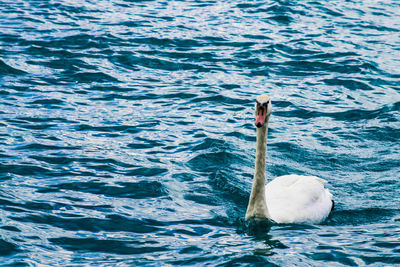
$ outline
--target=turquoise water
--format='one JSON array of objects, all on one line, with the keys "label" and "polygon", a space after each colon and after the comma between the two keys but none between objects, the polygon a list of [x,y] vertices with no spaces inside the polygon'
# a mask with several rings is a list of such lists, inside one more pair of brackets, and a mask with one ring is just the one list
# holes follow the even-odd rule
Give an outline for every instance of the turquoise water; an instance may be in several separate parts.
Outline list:
[{"label": "turquoise water", "polygon": [[[400,3],[395,1],[184,1],[2,1],[0,7],[0,265],[165,265],[199,265],[220,266],[269,265],[289,266],[391,265],[400,264]],[[277,225],[247,226],[243,220],[252,181],[255,149],[254,100],[262,92],[272,97],[273,105],[268,141],[267,178],[293,173],[318,176],[327,180],[336,203],[335,209],[327,221],[320,225]]]}]

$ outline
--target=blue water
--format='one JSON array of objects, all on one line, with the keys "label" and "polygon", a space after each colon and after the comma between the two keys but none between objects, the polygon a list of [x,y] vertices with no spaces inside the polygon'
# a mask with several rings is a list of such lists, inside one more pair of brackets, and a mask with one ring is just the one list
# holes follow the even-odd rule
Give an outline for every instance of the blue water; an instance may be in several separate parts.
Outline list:
[{"label": "blue water", "polygon": [[[373,265],[400,265],[400,1],[353,1],[133,1],[7,0],[0,4],[0,265],[157,265],[229,266],[256,265]],[[335,210],[322,225],[247,225],[243,219],[252,182],[255,149],[254,98],[262,92],[271,96],[273,104],[268,140],[267,179],[290,173],[320,176],[326,180],[336,202]]]}]

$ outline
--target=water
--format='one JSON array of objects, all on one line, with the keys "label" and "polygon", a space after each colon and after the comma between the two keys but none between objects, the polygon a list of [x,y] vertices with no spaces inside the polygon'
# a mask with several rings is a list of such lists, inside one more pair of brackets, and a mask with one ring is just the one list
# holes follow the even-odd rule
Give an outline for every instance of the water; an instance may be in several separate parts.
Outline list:
[{"label": "water", "polygon": [[[244,265],[387,265],[400,264],[400,142],[400,3],[395,1],[79,1],[2,1],[0,5],[0,217],[0,245],[1,265],[200,265],[221,266]],[[268,142],[267,179],[289,173],[316,175],[329,181],[328,187],[335,196],[336,208],[327,221],[320,225],[269,225],[262,227],[247,227],[243,220],[252,181],[255,149],[254,98],[263,92],[274,100]]]}]

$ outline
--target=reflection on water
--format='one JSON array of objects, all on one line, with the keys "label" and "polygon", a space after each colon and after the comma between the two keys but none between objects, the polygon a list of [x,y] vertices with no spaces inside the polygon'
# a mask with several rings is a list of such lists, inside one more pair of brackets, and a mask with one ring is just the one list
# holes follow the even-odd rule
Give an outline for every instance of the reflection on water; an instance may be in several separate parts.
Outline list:
[{"label": "reflection on water", "polygon": [[[400,5],[395,1],[316,2],[312,1],[254,1],[250,3],[214,1],[61,1],[3,1],[0,7],[0,221],[0,251],[2,265],[118,265],[284,265],[395,265],[400,263],[399,190],[400,87],[399,54]],[[255,133],[253,122],[255,96],[262,93],[270,94],[273,104],[268,140],[267,179],[290,173],[320,176],[329,181],[328,187],[335,197],[336,208],[322,225],[280,225],[269,223],[248,225],[243,221],[254,171]]]}]

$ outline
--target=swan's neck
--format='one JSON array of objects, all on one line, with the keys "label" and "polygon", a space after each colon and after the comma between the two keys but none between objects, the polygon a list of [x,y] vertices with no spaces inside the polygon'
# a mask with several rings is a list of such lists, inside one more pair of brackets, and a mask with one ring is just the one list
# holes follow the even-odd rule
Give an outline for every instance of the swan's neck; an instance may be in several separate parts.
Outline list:
[{"label": "swan's neck", "polygon": [[265,186],[266,152],[266,147],[268,128],[268,120],[263,127],[257,128],[257,144],[256,151],[255,170],[252,188],[247,210],[246,215],[246,219],[253,218],[257,218],[262,219],[269,218],[268,210],[266,205],[265,194]]}]

